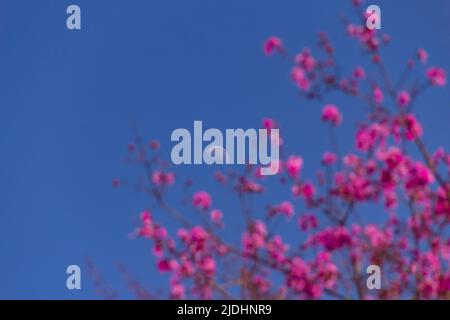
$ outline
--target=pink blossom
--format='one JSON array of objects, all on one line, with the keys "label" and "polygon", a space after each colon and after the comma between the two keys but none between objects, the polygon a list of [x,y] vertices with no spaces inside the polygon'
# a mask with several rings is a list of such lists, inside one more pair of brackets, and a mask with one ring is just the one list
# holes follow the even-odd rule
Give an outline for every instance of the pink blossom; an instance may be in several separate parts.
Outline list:
[{"label": "pink blossom", "polygon": [[417,56],[420,62],[423,62],[421,63],[426,64],[428,59],[428,54],[426,50],[422,48],[419,48],[417,54]]},{"label": "pink blossom", "polygon": [[258,220],[254,222],[252,226],[253,230],[257,233],[265,236],[267,233],[267,229],[265,225],[262,221]]},{"label": "pink blossom", "polygon": [[339,125],[340,124],[342,120],[342,116],[338,108],[334,105],[327,105],[323,108],[322,115],[322,120],[328,122],[329,122],[335,126]]},{"label": "pink blossom", "polygon": [[392,240],[392,234],[391,234],[387,231],[383,231],[381,230],[375,225],[370,224],[365,227],[364,232],[367,237],[368,237],[371,247],[377,250],[379,250],[387,248],[390,244]]},{"label": "pink blossom", "polygon": [[382,36],[382,40],[384,44],[386,44],[390,43],[392,39],[390,35],[386,34],[383,34]]},{"label": "pink blossom", "polygon": [[303,189],[302,191],[304,198],[308,201],[312,201],[316,191],[315,192],[315,188],[312,183],[307,182],[303,185]]},{"label": "pink blossom", "polygon": [[271,207],[272,214],[282,214],[289,218],[293,216],[294,212],[294,206],[288,201],[283,201],[283,202],[276,206],[272,208]]},{"label": "pink blossom", "polygon": [[446,74],[444,70],[440,68],[436,67],[432,67],[426,71],[426,76],[433,85],[437,86],[441,86],[441,87],[445,86],[446,82]]},{"label": "pink blossom", "polygon": [[359,36],[360,35],[362,31],[362,27],[361,26],[357,26],[353,24],[349,23],[347,26],[346,30],[348,35],[355,38]]},{"label": "pink blossom", "polygon": [[268,130],[272,129],[277,128],[277,125],[275,120],[270,118],[264,118],[262,122],[263,128],[264,128]]},{"label": "pink blossom", "polygon": [[319,299],[323,294],[323,288],[321,285],[314,283],[310,283],[305,292],[307,295],[308,299]]},{"label": "pink blossom", "polygon": [[357,67],[353,72],[354,79],[355,78],[359,80],[363,79],[367,76],[366,75],[364,68],[360,67]]},{"label": "pink blossom", "polygon": [[256,254],[257,250],[264,247],[266,240],[267,232],[265,224],[261,221],[257,220],[250,226],[250,230],[243,234],[242,243],[244,254],[250,256]]},{"label": "pink blossom", "polygon": [[208,238],[208,234],[202,227],[198,226],[191,228],[190,237],[191,235],[190,241],[195,242],[203,242],[207,240]]},{"label": "pink blossom", "polygon": [[422,127],[413,114],[409,114],[405,116],[406,136],[407,140],[413,140],[418,137],[422,136]]},{"label": "pink blossom", "polygon": [[291,73],[291,78],[294,82],[301,90],[305,91],[309,90],[310,86],[310,82],[309,80],[302,69],[298,67],[294,67]]},{"label": "pink blossom", "polygon": [[210,214],[211,218],[212,221],[216,223],[220,222],[222,219],[223,215],[222,211],[218,210],[212,210]]},{"label": "pink blossom", "polygon": [[317,254],[314,263],[315,268],[316,266],[316,278],[321,285],[326,288],[329,289],[333,288],[337,281],[339,276],[339,271],[336,265],[332,261],[330,252],[322,251]]},{"label": "pink blossom", "polygon": [[152,176],[152,181],[155,185],[160,186],[169,186],[173,184],[175,180],[175,175],[172,173],[166,173],[159,171],[155,171]]},{"label": "pink blossom", "polygon": [[239,182],[241,183],[237,186],[237,190],[244,193],[261,193],[264,191],[264,187],[261,185],[251,180],[244,177],[242,177]]},{"label": "pink blossom", "polygon": [[338,227],[331,227],[317,233],[309,238],[307,242],[308,245],[319,245],[324,247],[328,251],[333,251],[341,248],[350,245],[352,241],[350,232],[344,227],[340,226]]},{"label": "pink blossom", "polygon": [[188,242],[189,240],[189,233],[186,229],[182,228],[177,231],[177,236],[184,242]]},{"label": "pink blossom", "polygon": [[288,245],[284,244],[281,238],[281,236],[277,235],[267,243],[266,248],[271,261],[273,261],[275,265],[283,263],[285,259],[285,255],[289,247]]},{"label": "pink blossom", "polygon": [[154,238],[156,241],[160,241],[165,239],[167,237],[168,233],[166,228],[157,224],[155,224],[154,233]]},{"label": "pink blossom", "polygon": [[363,126],[357,131],[356,138],[356,146],[359,150],[367,152],[368,151],[372,149],[375,145],[376,140],[377,136],[377,132],[370,127],[364,126]]},{"label": "pink blossom", "polygon": [[407,140],[412,141],[417,138],[422,136],[422,129],[421,125],[413,114],[407,114],[407,115],[394,118],[393,122],[392,127],[393,134],[398,142],[402,137],[402,128],[406,129],[404,136]]},{"label": "pink blossom", "polygon": [[304,292],[306,287],[309,285],[309,280],[310,268],[308,264],[302,259],[298,257],[294,257],[289,265],[289,273],[287,279],[287,286],[293,289],[298,292]]},{"label": "pink blossom", "polygon": [[276,52],[282,52],[283,50],[283,45],[281,39],[277,37],[273,36],[266,40],[266,42],[264,44],[263,50],[266,55],[271,55]]},{"label": "pink blossom", "polygon": [[310,229],[314,229],[318,227],[318,222],[316,216],[311,214],[307,214],[300,216],[300,218],[298,220],[298,224],[300,228],[302,231],[306,231]]},{"label": "pink blossom", "polygon": [[178,300],[186,298],[185,297],[185,289],[183,285],[179,283],[173,283],[171,287],[171,297]]},{"label": "pink blossom", "polygon": [[357,149],[366,152],[373,149],[377,146],[379,147],[383,147],[390,133],[389,126],[385,123],[374,123],[370,125],[365,124],[360,127],[356,134],[356,145]]},{"label": "pink blossom", "polygon": [[409,93],[405,91],[403,91],[399,93],[397,97],[397,105],[401,107],[406,107],[410,104],[411,98]]},{"label": "pink blossom", "polygon": [[445,158],[445,154],[446,156],[445,151],[442,147],[439,147],[434,153],[432,157],[434,162],[438,162]]},{"label": "pink blossom", "polygon": [[404,161],[405,158],[401,150],[397,147],[392,147],[385,151],[386,152],[380,153],[378,155],[380,160],[385,161],[385,162],[390,170],[394,169],[400,164]]},{"label": "pink blossom", "polygon": [[153,150],[158,150],[160,148],[160,144],[159,141],[155,140],[153,140],[149,142],[149,148]]},{"label": "pink blossom", "polygon": [[343,159],[343,163],[348,167],[354,168],[360,165],[360,159],[357,155],[353,154],[347,154]]},{"label": "pink blossom", "polygon": [[297,184],[292,187],[291,190],[294,197],[298,197],[302,196],[309,204],[313,201],[315,193],[315,187],[309,182],[307,182],[303,184]]},{"label": "pink blossom", "polygon": [[139,236],[147,238],[150,238],[154,236],[154,232],[155,226],[152,217],[151,213],[148,211],[144,211],[140,214],[140,218],[141,220],[143,225],[139,230]]},{"label": "pink blossom", "polygon": [[380,104],[382,103],[384,99],[384,95],[382,91],[379,87],[375,87],[373,90],[373,97],[374,101],[378,104]]},{"label": "pink blossom", "polygon": [[201,262],[199,267],[206,275],[211,276],[215,274],[216,270],[216,264],[215,260],[211,257],[207,256],[208,257],[204,257]]},{"label": "pink blossom", "polygon": [[322,158],[322,163],[326,165],[332,165],[337,162],[337,157],[334,153],[326,152],[325,152]]},{"label": "pink blossom", "polygon": [[193,275],[195,271],[195,268],[192,262],[187,259],[188,258],[183,257],[181,260],[181,264],[177,271],[180,277],[189,277]]},{"label": "pink blossom", "polygon": [[257,275],[255,276],[254,276],[252,280],[253,284],[258,290],[258,291],[260,294],[264,294],[268,292],[271,286],[271,284],[270,280],[266,279],[263,276]]},{"label": "pink blossom", "polygon": [[379,55],[378,54],[374,54],[372,57],[372,59],[371,59],[374,64],[376,64],[380,63],[381,59]]},{"label": "pink blossom", "polygon": [[212,202],[211,197],[208,192],[202,191],[198,191],[200,192],[196,192],[193,196],[192,202],[193,206],[203,210],[208,210],[210,207]]},{"label": "pink blossom", "polygon": [[293,178],[298,178],[300,174],[303,164],[303,159],[299,156],[290,156],[285,163],[285,167],[289,175]]},{"label": "pink blossom", "polygon": [[157,263],[158,267],[158,270],[161,272],[167,272],[171,271],[172,268],[171,263],[169,260],[165,259],[162,260],[161,260]]},{"label": "pink blossom", "polygon": [[316,60],[311,54],[310,49],[306,48],[295,57],[295,63],[301,67],[301,68],[307,72],[309,72],[313,71],[316,66]]},{"label": "pink blossom", "polygon": [[228,179],[227,178],[223,173],[219,172],[215,172],[214,175],[214,177],[218,183],[223,184],[223,185],[226,184]]},{"label": "pink blossom", "polygon": [[434,182],[434,178],[433,174],[429,168],[420,162],[416,162],[409,170],[407,180],[405,186],[407,190],[413,190],[417,188],[421,189],[425,187]]},{"label": "pink blossom", "polygon": [[[447,187],[448,190],[445,189],[441,187],[438,190],[437,194],[436,205],[436,215],[440,216],[444,216],[450,219],[450,204],[447,197],[448,193],[450,193],[450,187]],[[448,252],[450,255],[450,241],[449,244],[448,248],[449,250]]]}]

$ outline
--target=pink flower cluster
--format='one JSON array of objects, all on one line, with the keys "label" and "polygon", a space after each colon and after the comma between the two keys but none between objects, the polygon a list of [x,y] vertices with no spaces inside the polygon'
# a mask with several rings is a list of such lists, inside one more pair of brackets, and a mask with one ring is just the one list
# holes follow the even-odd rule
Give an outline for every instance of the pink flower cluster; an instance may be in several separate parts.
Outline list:
[{"label": "pink flower cluster", "polygon": [[322,115],[322,120],[326,122],[328,122],[335,126],[339,125],[340,124],[342,120],[342,116],[338,108],[334,105],[327,105],[323,108]]},{"label": "pink flower cluster", "polygon": [[300,298],[313,299],[317,299],[323,296],[325,290],[333,288],[338,280],[339,274],[338,268],[331,260],[331,255],[326,252],[320,252],[313,261],[309,263],[298,257],[292,258],[288,266],[288,273],[286,283],[287,287],[292,289]]},{"label": "pink flower cluster", "polygon": [[[236,203],[236,209],[226,209],[227,225],[223,224],[223,212],[212,207],[211,188],[191,193],[191,186],[198,182],[191,179],[182,186],[186,196],[178,203],[167,196],[180,182],[180,175],[170,172],[166,162],[160,159],[159,142],[153,141],[144,147],[138,138],[128,146],[127,163],[145,166],[148,177],[139,180],[137,189],[152,197],[156,208],[154,212],[171,218],[181,227],[174,237],[169,234],[170,228],[157,223],[149,211],[141,213],[141,224],[135,234],[150,241],[158,270],[170,275],[169,297],[176,299],[192,298],[293,299],[347,298],[368,299],[450,299],[450,241],[448,230],[450,219],[450,152],[442,147],[430,153],[424,140],[424,129],[415,110],[422,108],[417,99],[424,91],[446,86],[446,72],[438,67],[427,67],[429,55],[422,47],[405,60],[405,73],[396,81],[391,79],[383,58],[383,48],[390,44],[390,36],[376,30],[368,30],[363,23],[364,13],[360,0],[352,0],[353,4],[361,14],[354,23],[344,17],[347,34],[361,46],[368,58],[366,64],[359,64],[347,70],[337,65],[336,51],[325,33],[319,33],[317,50],[305,48],[290,58],[281,38],[273,36],[264,43],[263,50],[266,55],[278,54],[291,60],[291,79],[295,84],[302,99],[323,106],[316,116],[328,125],[324,134],[329,141],[329,150],[319,155],[316,175],[310,176],[314,167],[301,156],[289,152],[288,141],[282,140],[278,174],[271,177],[261,177],[258,166],[248,165],[239,170],[226,170],[213,174],[217,187],[222,188],[228,204]],[[366,289],[365,267],[371,263],[380,266],[383,274],[382,289],[372,292]],[[343,121],[342,111],[365,114],[357,123],[351,135],[340,127]],[[354,101],[340,110],[335,104],[323,104],[333,97],[332,92]],[[280,129],[280,124],[272,118],[265,118],[261,124],[266,130]],[[132,185],[123,179],[114,179],[113,187]],[[349,135],[352,143],[342,146],[337,143]],[[283,201],[275,197],[284,192]],[[412,77],[420,77],[421,81],[411,81]],[[293,222],[295,231],[288,233]]]},{"label": "pink flower cluster", "polygon": [[192,201],[193,206],[199,209],[203,210],[207,210],[211,207],[212,201],[211,197],[208,192],[204,191],[198,191],[200,192],[196,192],[193,196]]}]

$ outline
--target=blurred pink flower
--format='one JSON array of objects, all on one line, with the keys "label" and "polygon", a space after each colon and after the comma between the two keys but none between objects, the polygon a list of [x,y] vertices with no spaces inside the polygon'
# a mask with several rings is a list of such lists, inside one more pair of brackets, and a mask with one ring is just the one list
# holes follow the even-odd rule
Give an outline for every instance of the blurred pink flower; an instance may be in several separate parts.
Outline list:
[{"label": "blurred pink flower", "polygon": [[208,256],[203,258],[200,264],[200,268],[206,275],[211,276],[216,272],[216,263],[214,259],[212,257]]},{"label": "blurred pink flower", "polygon": [[175,175],[172,173],[166,173],[159,171],[155,171],[152,176],[152,181],[155,185],[160,186],[168,186],[172,185],[175,181]]},{"label": "blurred pink flower", "polygon": [[156,140],[153,140],[149,142],[149,148],[153,150],[158,150],[160,147],[160,142]]},{"label": "blurred pink flower", "polygon": [[353,75],[356,79],[360,80],[365,78],[366,76],[366,74],[364,68],[360,67],[358,67],[353,71]]},{"label": "blurred pink flower", "polygon": [[381,104],[382,103],[384,99],[384,95],[382,91],[379,87],[375,87],[373,90],[373,96],[374,100],[377,104]]},{"label": "blurred pink flower", "polygon": [[316,60],[311,54],[310,50],[306,47],[303,51],[298,54],[295,58],[295,63],[301,67],[301,68],[307,72],[312,72],[315,68],[317,63]]},{"label": "blurred pink flower", "polygon": [[303,159],[299,156],[290,156],[287,160],[285,164],[285,167],[290,177],[291,176],[293,178],[298,178],[300,174],[303,164]]},{"label": "blurred pink flower", "polygon": [[277,128],[277,126],[275,120],[274,120],[270,118],[264,118],[262,124],[263,124],[263,128],[267,129],[268,130],[272,129]]},{"label": "blurred pink flower", "polygon": [[406,107],[410,104],[411,98],[409,93],[405,91],[403,91],[399,93],[397,97],[397,105],[401,107]]},{"label": "blurred pink flower", "polygon": [[436,67],[431,67],[433,68],[428,69],[426,73],[427,78],[428,78],[433,85],[437,86],[441,86],[441,87],[445,86],[446,82],[446,74],[444,70],[440,68]]},{"label": "blurred pink flower", "polygon": [[171,285],[171,296],[172,298],[177,300],[184,299],[185,297],[185,289],[183,285],[179,283],[175,283]]},{"label": "blurred pink flower", "polygon": [[222,211],[215,209],[217,210],[212,210],[210,214],[211,218],[212,221],[216,223],[221,222],[223,215]]},{"label": "blurred pink flower", "polygon": [[294,206],[288,201],[284,201],[278,205],[271,208],[271,210],[270,210],[272,215],[276,214],[280,214],[284,215],[289,218],[293,216],[294,214]]},{"label": "blurred pink flower", "polygon": [[428,59],[428,54],[426,50],[422,48],[419,48],[417,54],[417,56],[420,62],[423,62],[421,63],[426,64]]},{"label": "blurred pink flower", "polygon": [[340,124],[342,120],[342,116],[338,108],[334,105],[327,105],[323,108],[322,113],[322,120],[328,122],[329,122],[333,125],[336,126]]},{"label": "blurred pink flower", "polygon": [[211,197],[208,192],[203,191],[199,191],[194,194],[192,199],[192,203],[194,207],[204,210],[208,210],[210,207],[212,203]]},{"label": "blurred pink flower", "polygon": [[335,163],[337,159],[337,157],[334,153],[326,152],[325,152],[322,158],[322,163],[326,165],[331,165]]},{"label": "blurred pink flower", "polygon": [[298,67],[294,67],[291,73],[291,78],[298,87],[300,89],[304,91],[305,91],[309,90],[310,86],[310,82],[309,80],[302,69]]},{"label": "blurred pink flower", "polygon": [[264,44],[263,50],[266,55],[271,55],[275,53],[276,52],[282,52],[283,50],[283,45],[281,39],[277,37],[273,36],[272,35]]}]

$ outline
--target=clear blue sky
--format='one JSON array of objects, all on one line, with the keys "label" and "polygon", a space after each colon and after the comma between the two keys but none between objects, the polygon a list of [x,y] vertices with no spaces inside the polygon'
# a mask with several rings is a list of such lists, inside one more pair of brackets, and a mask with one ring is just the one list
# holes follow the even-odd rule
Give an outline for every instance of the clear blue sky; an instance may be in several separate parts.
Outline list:
[{"label": "clear blue sky", "polygon": [[[143,195],[110,187],[114,177],[133,177],[138,174],[121,163],[132,136],[128,123],[134,119],[147,139],[156,138],[169,150],[171,132],[176,128],[192,126],[193,120],[203,120],[205,126],[221,128],[257,127],[263,117],[270,116],[279,120],[287,138],[287,150],[302,155],[306,160],[306,174],[312,176],[327,142],[319,117],[318,105],[300,101],[288,80],[289,64],[279,59],[268,59],[261,52],[262,42],[272,34],[280,35],[292,51],[314,45],[317,30],[329,31],[344,67],[352,67],[355,60],[366,66],[363,57],[355,44],[344,37],[338,14],[344,12],[351,16],[349,1],[307,0],[266,1],[154,0],[88,0],[0,0],[0,298],[96,298],[89,280],[84,273],[81,292],[67,291],[65,268],[72,263],[83,267],[83,256],[90,255],[103,272],[105,279],[125,298],[132,297],[114,266],[120,261],[147,287],[154,290],[165,285],[165,278],[157,277],[148,242],[139,240],[131,241],[126,236],[134,228],[139,212],[150,203]],[[388,51],[387,65],[398,73],[406,58],[420,46],[429,50],[431,63],[450,69],[450,2],[445,0],[411,1],[370,1],[382,7],[382,28],[392,35],[394,42]],[[418,113],[425,126],[427,142],[434,147],[449,146],[450,94],[446,89],[429,91],[418,103]],[[220,192],[211,178],[212,168],[180,168],[181,177],[195,176],[195,188],[212,190],[215,206],[224,209],[228,223],[239,220],[233,216],[229,197]],[[353,125],[361,114],[361,107],[350,100],[337,96],[331,102],[341,105],[346,125],[339,132],[342,150],[349,150]],[[78,4],[82,10],[82,30],[69,32],[65,27],[66,9],[69,4]],[[272,195],[273,199],[284,200],[282,193]]]}]

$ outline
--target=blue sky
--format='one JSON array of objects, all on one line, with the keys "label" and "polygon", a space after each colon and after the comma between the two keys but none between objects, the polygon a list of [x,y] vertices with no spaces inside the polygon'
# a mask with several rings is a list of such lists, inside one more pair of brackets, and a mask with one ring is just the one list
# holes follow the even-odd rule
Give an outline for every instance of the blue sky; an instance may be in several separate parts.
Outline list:
[{"label": "blue sky", "polygon": [[[221,128],[258,127],[262,118],[268,116],[276,118],[283,127],[288,152],[300,154],[306,159],[306,174],[312,175],[327,143],[324,128],[319,119],[320,106],[299,100],[288,78],[290,64],[276,57],[269,59],[262,54],[262,43],[269,36],[275,34],[281,37],[292,52],[314,44],[317,31],[328,31],[344,69],[352,67],[355,61],[368,66],[356,44],[345,38],[338,13],[353,14],[349,1],[306,0],[264,1],[155,0],[109,1],[0,0],[0,211],[0,298],[76,299],[97,297],[87,276],[83,274],[82,291],[67,291],[65,268],[72,263],[83,267],[83,256],[92,256],[108,282],[126,298],[132,298],[115,266],[120,261],[146,286],[153,290],[164,286],[166,278],[156,276],[148,242],[128,239],[128,234],[135,227],[138,213],[150,203],[144,195],[111,187],[111,180],[116,177],[134,178],[138,172],[122,164],[127,144],[132,138],[129,123],[135,121],[146,138],[157,138],[170,151],[170,133],[177,128],[192,128],[193,120],[203,120],[204,126]],[[412,1],[371,1],[382,8],[382,30],[391,34],[394,42],[387,52],[387,65],[398,74],[406,59],[420,46],[429,50],[431,63],[450,70],[450,1]],[[428,145],[449,147],[450,94],[446,89],[427,92],[418,102],[418,114],[424,123]],[[196,177],[194,188],[212,190],[216,208],[232,211],[229,195],[224,196],[211,179],[212,168],[188,167],[178,171],[183,178]],[[347,123],[339,132],[342,150],[349,150],[353,125],[362,115],[361,107],[351,100],[336,95],[328,101],[340,105]],[[78,4],[82,11],[82,31],[68,31],[65,25],[66,9],[69,4]],[[283,201],[288,193],[274,193],[272,198]],[[230,213],[226,218],[230,224],[240,221]]]}]

